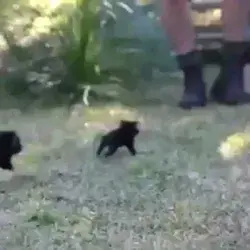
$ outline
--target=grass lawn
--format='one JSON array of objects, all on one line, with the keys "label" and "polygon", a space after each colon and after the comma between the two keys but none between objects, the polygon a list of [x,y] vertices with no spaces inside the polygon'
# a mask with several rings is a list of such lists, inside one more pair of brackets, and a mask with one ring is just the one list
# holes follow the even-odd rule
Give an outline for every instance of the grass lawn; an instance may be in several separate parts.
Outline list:
[{"label": "grass lawn", "polygon": [[[248,166],[248,153],[225,161],[218,151],[222,141],[232,134],[247,131],[250,114],[248,106],[232,108],[211,105],[202,110],[182,111],[170,104],[162,102],[161,104],[139,105],[135,108],[118,105],[105,106],[92,108],[82,107],[68,116],[63,109],[57,109],[26,114],[21,114],[12,110],[0,111],[1,129],[8,128],[17,129],[25,146],[24,152],[13,160],[17,171],[13,174],[1,170],[0,179],[0,249],[17,250],[73,249],[96,250],[114,249],[121,250],[139,249],[144,250],[189,250],[250,249],[250,206]],[[139,151],[149,151],[136,157],[131,157],[126,150],[122,150],[109,160],[95,158],[95,150],[100,133],[113,127],[121,117],[140,119],[142,131],[136,143]],[[179,90],[174,93],[170,85],[164,98],[168,100],[172,96],[178,99]],[[226,145],[227,150],[232,150]]]}]

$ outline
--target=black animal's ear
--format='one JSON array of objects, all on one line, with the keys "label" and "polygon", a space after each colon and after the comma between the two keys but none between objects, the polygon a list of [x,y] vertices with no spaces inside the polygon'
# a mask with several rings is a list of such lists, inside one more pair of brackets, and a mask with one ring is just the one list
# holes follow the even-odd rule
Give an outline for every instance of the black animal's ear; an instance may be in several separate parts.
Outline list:
[{"label": "black animal's ear", "polygon": [[136,125],[140,122],[136,121],[122,120],[120,120],[120,121],[120,125]]},{"label": "black animal's ear", "polygon": [[126,126],[125,125],[129,122],[125,120],[124,120],[120,120],[120,127]]},{"label": "black animal's ear", "polygon": [[137,121],[132,121],[131,123],[135,126],[136,126],[140,123]]},{"label": "black animal's ear", "polygon": [[137,121],[130,121],[128,124],[129,128],[130,127],[136,128],[137,127],[139,122]]}]

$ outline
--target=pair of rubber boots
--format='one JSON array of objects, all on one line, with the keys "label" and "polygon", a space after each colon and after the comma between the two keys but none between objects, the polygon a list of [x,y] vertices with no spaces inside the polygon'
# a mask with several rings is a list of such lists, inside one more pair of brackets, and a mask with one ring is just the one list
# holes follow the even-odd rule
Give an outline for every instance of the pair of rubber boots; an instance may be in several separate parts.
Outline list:
[{"label": "pair of rubber boots", "polygon": [[[244,90],[244,64],[243,59],[246,48],[245,42],[225,42],[223,46],[221,55],[222,57],[222,64],[220,73],[213,85],[210,91],[210,96],[212,100],[218,103],[228,105],[237,105],[250,103],[250,94],[247,94]],[[180,69],[184,72],[184,92],[181,100],[179,106],[184,109],[191,109],[197,107],[203,107],[207,105],[206,87],[203,78],[203,66],[201,53],[197,51],[194,51],[177,57]]]}]

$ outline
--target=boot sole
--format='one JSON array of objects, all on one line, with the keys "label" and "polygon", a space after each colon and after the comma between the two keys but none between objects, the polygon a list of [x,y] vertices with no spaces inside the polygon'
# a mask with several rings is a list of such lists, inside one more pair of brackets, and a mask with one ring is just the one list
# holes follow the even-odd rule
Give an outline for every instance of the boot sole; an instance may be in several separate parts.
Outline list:
[{"label": "boot sole", "polygon": [[205,103],[198,103],[200,104],[196,103],[185,104],[181,104],[180,102],[178,106],[184,110],[189,110],[198,108],[202,108],[206,106],[207,104],[207,102],[203,102]]},{"label": "boot sole", "polygon": [[249,96],[245,96],[245,97],[234,100],[226,100],[222,98],[217,98],[213,96],[210,96],[210,100],[217,103],[224,105],[230,106],[234,106],[241,105],[250,104],[250,94]]}]

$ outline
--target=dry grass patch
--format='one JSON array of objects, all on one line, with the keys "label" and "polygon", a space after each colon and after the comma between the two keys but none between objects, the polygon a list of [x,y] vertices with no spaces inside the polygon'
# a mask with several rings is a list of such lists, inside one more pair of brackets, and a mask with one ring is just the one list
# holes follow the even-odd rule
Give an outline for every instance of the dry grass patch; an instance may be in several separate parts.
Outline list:
[{"label": "dry grass patch", "polygon": [[[237,172],[237,178],[231,178],[235,173],[235,166],[239,169],[248,169],[247,149],[242,157],[223,160],[217,149],[229,135],[242,131],[246,131],[250,115],[247,107],[239,107],[234,109],[222,107],[209,107],[201,111],[184,112],[173,107],[162,105],[133,109],[116,105],[94,109],[78,106],[69,117],[64,110],[57,109],[47,112],[40,112],[24,115],[19,114],[9,115],[9,111],[1,112],[0,117],[5,117],[5,123],[2,128],[13,128],[18,130],[26,147],[23,153],[15,158],[16,171],[13,175],[2,171],[0,186],[0,205],[2,212],[0,216],[0,245],[5,249],[45,249],[141,249],[145,250],[186,249],[248,249],[250,245],[250,221],[249,210],[250,204],[247,171]],[[154,153],[132,157],[123,149],[110,160],[95,159],[95,143],[99,134],[111,128],[120,118],[141,119],[142,131],[137,140],[138,150],[147,150]]]}]

